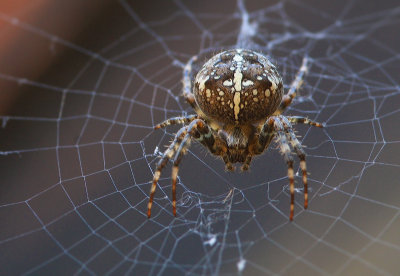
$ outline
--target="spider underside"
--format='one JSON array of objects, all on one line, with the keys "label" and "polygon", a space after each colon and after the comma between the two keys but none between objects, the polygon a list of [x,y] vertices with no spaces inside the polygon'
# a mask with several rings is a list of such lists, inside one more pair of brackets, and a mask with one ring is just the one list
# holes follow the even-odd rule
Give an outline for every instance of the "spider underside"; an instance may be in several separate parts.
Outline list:
[{"label": "spider underside", "polygon": [[299,116],[285,116],[281,115],[292,102],[307,70],[308,59],[305,57],[301,66],[286,95],[283,92],[282,80],[274,65],[262,54],[250,50],[240,49],[232,49],[220,53],[214,56],[206,62],[197,74],[192,88],[191,72],[193,63],[197,60],[197,56],[192,57],[184,68],[183,85],[183,96],[197,114],[171,118],[155,126],[155,130],[174,124],[185,124],[182,128],[178,130],[173,141],[165,151],[157,164],[150,193],[147,216],[151,217],[151,210],[157,183],[161,175],[161,171],[171,159],[173,160],[172,175],[172,203],[174,216],[176,216],[176,185],[179,165],[192,139],[198,141],[214,155],[222,158],[226,166],[226,170],[234,171],[233,163],[242,163],[242,171],[248,170],[253,156],[262,154],[269,146],[274,137],[287,164],[291,199],[289,219],[293,221],[294,207],[294,181],[293,158],[291,154],[291,147],[300,160],[300,165],[304,187],[304,208],[308,207],[308,194],[306,160],[306,155],[293,129],[292,124],[300,123],[320,127],[324,125]]}]

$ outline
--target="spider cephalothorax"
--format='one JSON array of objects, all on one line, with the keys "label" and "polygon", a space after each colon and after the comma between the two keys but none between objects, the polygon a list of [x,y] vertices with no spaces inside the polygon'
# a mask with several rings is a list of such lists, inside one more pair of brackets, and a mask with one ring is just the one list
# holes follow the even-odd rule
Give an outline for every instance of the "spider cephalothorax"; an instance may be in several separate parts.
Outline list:
[{"label": "spider cephalothorax", "polygon": [[250,50],[234,49],[221,52],[207,61],[196,75],[192,89],[191,71],[193,62],[197,60],[196,56],[191,59],[184,68],[184,96],[187,101],[194,109],[196,114],[183,117],[176,117],[165,121],[154,128],[158,129],[173,124],[185,124],[176,134],[174,140],[164,153],[155,170],[148,206],[148,217],[151,217],[151,209],[155,191],[162,170],[169,160],[173,158],[172,181],[172,202],[174,215],[176,215],[176,183],[178,171],[178,166],[189,144],[191,139],[195,139],[206,147],[213,154],[222,158],[228,170],[234,171],[233,163],[242,163],[242,170],[248,170],[253,156],[263,153],[275,137],[278,144],[288,166],[288,175],[291,195],[290,220],[293,220],[294,206],[294,178],[292,148],[300,160],[300,165],[304,186],[304,208],[308,206],[307,175],[305,153],[292,128],[292,123],[302,123],[322,128],[321,124],[299,116],[282,116],[282,112],[289,106],[302,82],[302,78],[307,70],[307,58],[303,58],[303,63],[286,95],[283,92],[282,80],[274,65],[264,55]]}]

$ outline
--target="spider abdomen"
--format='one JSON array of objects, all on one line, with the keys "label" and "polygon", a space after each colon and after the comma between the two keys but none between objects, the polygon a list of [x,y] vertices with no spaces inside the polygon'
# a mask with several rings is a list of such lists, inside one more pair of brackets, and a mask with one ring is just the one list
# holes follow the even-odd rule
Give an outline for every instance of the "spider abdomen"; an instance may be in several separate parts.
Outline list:
[{"label": "spider abdomen", "polygon": [[196,76],[194,86],[194,94],[196,102],[200,109],[209,117],[220,122],[230,124],[239,124],[254,123],[263,120],[274,113],[281,101],[283,94],[283,89],[282,80],[274,65],[262,54],[249,50],[234,49],[222,52],[214,56],[206,62]]}]

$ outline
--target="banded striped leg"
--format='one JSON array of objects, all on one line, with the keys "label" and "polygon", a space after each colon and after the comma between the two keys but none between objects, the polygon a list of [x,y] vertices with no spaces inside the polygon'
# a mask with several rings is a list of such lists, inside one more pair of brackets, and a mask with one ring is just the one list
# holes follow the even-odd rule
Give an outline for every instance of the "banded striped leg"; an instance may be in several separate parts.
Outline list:
[{"label": "banded striped leg", "polygon": [[191,75],[193,63],[199,58],[197,56],[193,56],[187,63],[184,68],[183,75],[183,95],[187,102],[195,109],[196,109],[195,99],[194,96],[192,92],[192,80]]},{"label": "banded striped leg", "polygon": [[290,210],[290,214],[289,218],[292,222],[294,213],[294,177],[293,162],[294,162],[286,135],[285,128],[280,119],[280,117],[274,117],[269,118],[267,122],[269,124],[273,124],[274,131],[276,132],[277,137],[277,141],[279,145],[280,150],[288,167],[288,173],[290,192],[291,197]]},{"label": "banded striped leg", "polygon": [[300,167],[302,171],[302,179],[304,187],[304,208],[307,209],[308,207],[308,182],[307,177],[306,158],[306,154],[295,134],[289,121],[284,117],[282,117],[287,132],[286,133],[287,137],[291,144],[296,154],[300,160]]},{"label": "banded striped leg", "polygon": [[322,128],[325,126],[323,123],[320,123],[301,116],[286,116],[286,117],[291,123],[298,124],[306,124],[312,126],[314,126]]},{"label": "banded striped leg", "polygon": [[287,133],[290,137],[291,142],[296,154],[300,160],[300,167],[302,171],[302,177],[304,188],[304,208],[307,209],[308,207],[308,187],[307,172],[306,163],[305,152],[292,130]]},{"label": "banded striped leg", "polygon": [[263,126],[260,132],[258,141],[258,145],[256,149],[255,150],[255,154],[261,154],[264,150],[264,149],[268,147],[272,140],[275,134],[274,127],[275,117],[270,117]]},{"label": "banded striped leg", "polygon": [[282,114],[285,110],[292,102],[292,101],[296,96],[298,90],[301,86],[303,82],[304,75],[307,73],[308,67],[308,58],[304,56],[302,63],[302,64],[298,72],[289,89],[287,94],[283,96],[282,100],[279,107],[275,112],[274,115],[278,115]]},{"label": "banded striped leg", "polygon": [[154,128],[154,129],[158,129],[163,128],[170,125],[180,124],[184,124],[192,122],[193,120],[198,118],[198,115],[187,115],[189,116],[184,116],[174,117],[166,120],[161,123],[157,124]]},{"label": "banded striped leg", "polygon": [[[222,154],[222,157],[225,164],[225,168],[226,170],[231,172],[235,171],[235,168],[232,163],[229,157],[226,153]],[[226,132],[222,130],[220,130],[218,131],[218,135],[220,138],[221,136],[223,140],[226,141],[228,140],[228,136]]]},{"label": "banded striped leg", "polygon": [[179,165],[183,157],[186,152],[187,147],[189,147],[190,141],[191,138],[196,136],[201,137],[205,137],[205,139],[209,139],[212,136],[210,131],[203,120],[198,119],[191,122],[189,126],[187,127],[187,131],[176,152],[175,157],[173,161],[172,176],[172,197],[173,215],[176,216],[176,185],[179,168]]},{"label": "banded striped leg", "polygon": [[151,216],[151,210],[155,193],[158,180],[160,179],[162,169],[166,166],[168,160],[172,158],[176,151],[176,149],[179,145],[184,137],[187,131],[187,127],[185,126],[180,129],[175,136],[174,140],[173,141],[168,148],[164,153],[162,157],[157,164],[156,170],[154,174],[153,181],[150,193],[150,196],[148,204],[148,209],[147,214],[149,219]]},{"label": "banded striped leg", "polygon": [[[281,116],[273,116],[269,117],[262,128],[259,139],[266,142],[259,143],[261,147],[265,143],[270,143],[272,139],[276,134],[277,138],[277,142],[284,159],[288,167],[288,173],[290,192],[290,214],[289,219],[293,221],[294,207],[294,181],[293,158],[291,155],[290,148],[288,141],[286,137],[285,128],[281,120]],[[262,136],[261,133],[265,133]]]}]

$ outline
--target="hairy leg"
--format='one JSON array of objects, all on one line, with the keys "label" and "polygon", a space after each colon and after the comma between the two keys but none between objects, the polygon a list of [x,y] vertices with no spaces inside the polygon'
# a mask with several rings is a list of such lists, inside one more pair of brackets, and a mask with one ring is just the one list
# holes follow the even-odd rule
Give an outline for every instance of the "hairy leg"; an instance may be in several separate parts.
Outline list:
[{"label": "hairy leg", "polygon": [[203,135],[209,131],[209,130],[204,121],[200,119],[198,119],[191,122],[188,126],[187,131],[176,152],[175,157],[173,161],[172,174],[172,199],[173,213],[176,217],[176,185],[179,168],[179,165],[187,149],[190,145],[190,141],[192,137],[199,137]]},{"label": "hairy leg", "polygon": [[286,117],[291,123],[298,124],[305,124],[322,128],[325,127],[325,124],[313,121],[307,118],[300,116],[286,116]]},{"label": "hairy leg", "polygon": [[304,186],[304,208],[308,208],[308,185],[306,163],[306,154],[296,136],[289,119],[284,116],[271,116],[263,126],[259,138],[258,146],[261,150],[263,145],[268,145],[275,135],[281,152],[288,167],[288,173],[290,192],[291,199],[290,208],[290,220],[293,220],[294,212],[294,181],[293,158],[291,154],[290,144],[292,146],[296,154],[300,160],[300,165],[302,172],[302,178]]},{"label": "hairy leg", "polygon": [[284,128],[286,129],[286,135],[292,146],[296,154],[300,160],[300,167],[302,171],[302,179],[304,187],[304,208],[307,209],[308,205],[308,182],[307,178],[306,159],[306,154],[301,144],[297,138],[291,125],[289,121],[286,117],[282,116],[281,119],[282,120],[284,124]]},{"label": "hairy leg", "polygon": [[214,135],[212,131],[203,120],[194,118],[189,125],[181,128],[176,135],[173,141],[163,155],[157,165],[153,180],[148,207],[148,217],[150,218],[151,214],[151,210],[157,183],[161,174],[161,170],[165,167],[168,161],[174,156],[172,172],[172,197],[173,213],[176,217],[176,185],[178,173],[178,167],[187,148],[191,138],[194,138],[204,145],[215,155],[220,155],[223,150],[220,145],[221,143],[219,138]]},{"label": "hairy leg", "polygon": [[270,116],[267,120],[262,127],[259,135],[258,142],[255,148],[254,153],[259,154],[263,152],[268,146],[275,136],[281,152],[288,167],[288,173],[290,192],[291,197],[290,210],[290,220],[293,220],[294,210],[294,182],[293,157],[291,156],[291,152],[288,140],[286,134],[285,126],[281,120],[281,116]]},{"label": "hairy leg", "polygon": [[255,153],[253,154],[261,154],[268,147],[272,140],[275,134],[274,127],[275,117],[270,117],[264,124],[261,129],[257,142],[257,143],[254,149],[251,151]]},{"label": "hairy leg", "polygon": [[175,117],[168,119],[161,123],[157,124],[154,128],[154,129],[158,129],[163,128],[170,125],[180,124],[184,124],[189,123],[198,118],[198,115],[189,115],[185,116],[181,116]]},{"label": "hairy leg", "polygon": [[199,58],[195,55],[188,61],[184,68],[183,75],[183,95],[187,102],[195,109],[196,105],[194,96],[192,92],[192,75],[191,77],[193,63]]},{"label": "hairy leg", "polygon": [[304,75],[307,73],[308,67],[308,58],[304,56],[302,63],[302,64],[295,78],[291,84],[287,94],[283,96],[282,100],[279,107],[275,112],[274,115],[278,115],[282,114],[285,110],[292,102],[295,97],[296,97],[298,89],[300,88],[303,82]]},{"label": "hairy leg", "polygon": [[279,117],[273,117],[274,121],[274,129],[277,135],[277,140],[280,150],[281,154],[283,155],[284,159],[287,164],[288,168],[288,173],[290,192],[291,201],[290,202],[290,214],[289,218],[291,222],[293,220],[294,212],[294,172],[293,165],[294,161],[291,152],[290,148],[289,143],[286,136],[285,129]]},{"label": "hairy leg", "polygon": [[177,133],[173,141],[167,149],[163,154],[161,158],[157,164],[153,179],[152,188],[151,186],[150,196],[148,204],[148,209],[147,214],[149,219],[151,215],[151,210],[155,193],[158,180],[160,179],[162,169],[166,166],[168,160],[172,158],[176,151],[176,148],[179,146],[187,131],[187,126],[183,126]]}]

